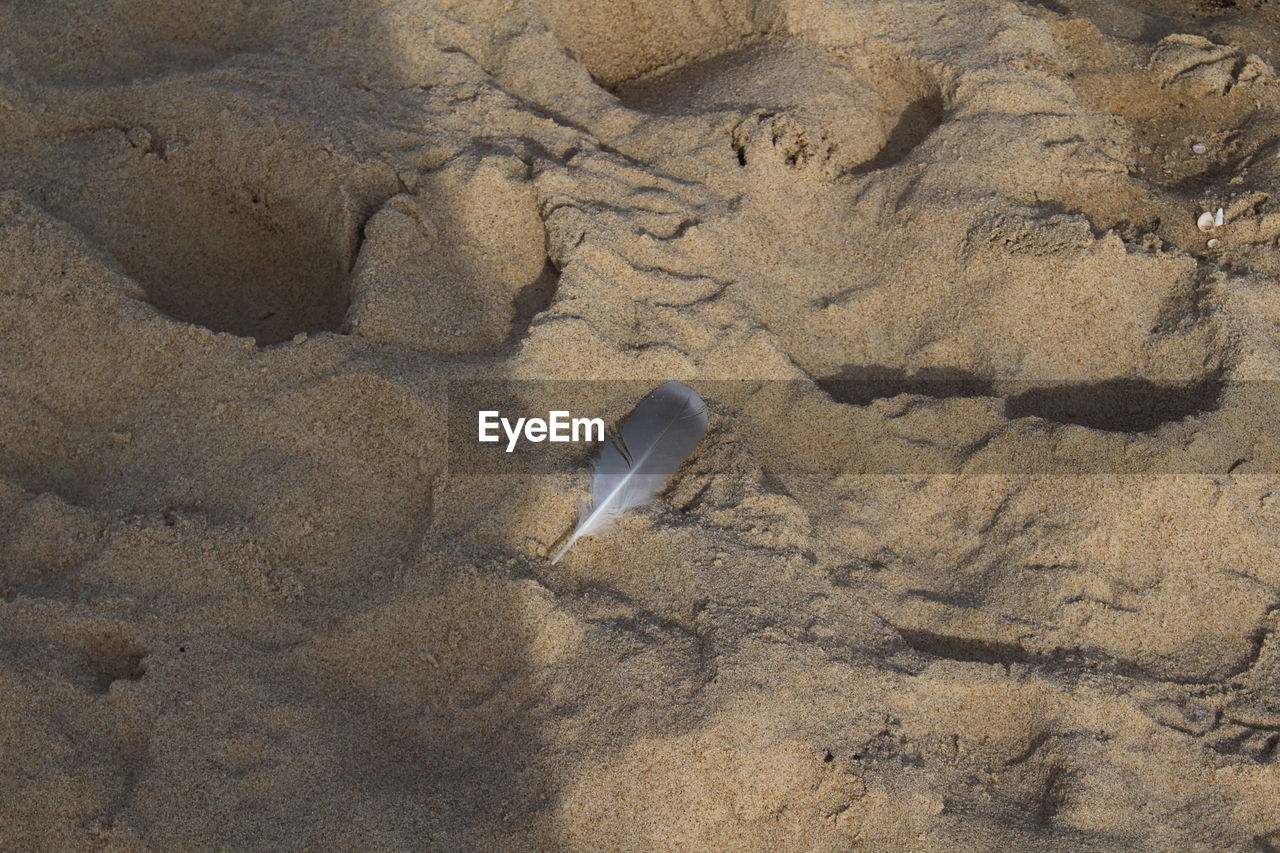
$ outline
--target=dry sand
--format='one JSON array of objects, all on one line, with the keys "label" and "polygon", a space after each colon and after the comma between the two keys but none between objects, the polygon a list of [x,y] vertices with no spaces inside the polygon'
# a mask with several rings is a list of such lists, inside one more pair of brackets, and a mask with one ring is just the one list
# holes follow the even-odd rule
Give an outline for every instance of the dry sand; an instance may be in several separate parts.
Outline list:
[{"label": "dry sand", "polygon": [[[332,0],[328,1],[6,0],[0,11],[0,850],[1280,851],[1280,247],[1280,14],[1260,0],[944,0]],[[573,525],[584,475],[500,475],[450,463],[444,429],[450,381],[581,379],[686,380],[708,399],[712,430],[661,500],[551,566],[545,555]],[[1206,234],[1195,218],[1221,206],[1225,224]],[[616,407],[636,398],[603,383],[594,387]]]}]

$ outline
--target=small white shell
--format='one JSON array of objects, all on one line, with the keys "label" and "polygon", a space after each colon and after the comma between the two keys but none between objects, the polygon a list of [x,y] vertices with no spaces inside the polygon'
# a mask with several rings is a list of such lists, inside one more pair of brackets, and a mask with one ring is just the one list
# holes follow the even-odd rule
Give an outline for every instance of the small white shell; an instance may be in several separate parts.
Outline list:
[{"label": "small white shell", "polygon": [[1214,227],[1221,227],[1224,222],[1224,208],[1219,207],[1216,212],[1214,219]]},{"label": "small white shell", "polygon": [[1199,216],[1197,220],[1197,226],[1200,231],[1205,232],[1211,231],[1215,226],[1215,217],[1213,213],[1206,211]]},{"label": "small white shell", "polygon": [[1207,153],[1207,147],[1204,143],[1196,142],[1191,146],[1192,150],[1195,154],[1201,155]]},{"label": "small white shell", "polygon": [[1210,249],[1216,249],[1220,247],[1221,241],[1217,238],[1212,238],[1207,241],[1207,247]]}]

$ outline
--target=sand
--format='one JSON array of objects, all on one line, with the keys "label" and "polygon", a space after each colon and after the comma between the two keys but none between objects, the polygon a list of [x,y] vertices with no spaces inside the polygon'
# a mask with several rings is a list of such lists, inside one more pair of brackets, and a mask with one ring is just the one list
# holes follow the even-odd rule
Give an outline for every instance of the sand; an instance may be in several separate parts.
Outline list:
[{"label": "sand", "polygon": [[[23,851],[348,850],[724,851],[1280,851],[1280,211],[1280,12],[1257,0],[942,0],[462,0],[11,2],[0,13],[0,850]],[[711,429],[662,497],[550,565],[587,489],[589,447],[567,462],[468,458],[458,394],[500,383],[515,399],[621,418],[647,389],[674,378],[704,395]],[[1196,218],[1221,207],[1224,224],[1204,233]]]}]

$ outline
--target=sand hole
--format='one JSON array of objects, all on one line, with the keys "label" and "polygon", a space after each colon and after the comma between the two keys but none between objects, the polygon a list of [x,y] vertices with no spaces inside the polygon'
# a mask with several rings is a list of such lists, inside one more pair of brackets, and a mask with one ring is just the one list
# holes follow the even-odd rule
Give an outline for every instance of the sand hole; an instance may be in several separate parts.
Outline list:
[{"label": "sand hole", "polygon": [[854,172],[867,172],[890,167],[904,160],[910,152],[923,142],[944,121],[945,103],[940,90],[928,88],[918,94],[912,95],[902,108],[879,153],[868,161],[856,168]]},{"label": "sand hole", "polygon": [[636,3],[631,0],[535,0],[535,8],[569,54],[584,66],[599,84],[610,89],[625,81],[671,69],[738,49],[776,28],[780,22],[779,4],[770,0],[723,0],[713,3],[685,0],[663,3]]},{"label": "sand hole", "polygon": [[213,137],[197,145],[168,146],[154,134],[136,127],[126,138],[139,152],[135,171],[94,209],[86,225],[146,292],[150,302],[167,315],[217,331],[254,338],[260,346],[284,341],[299,333],[337,329],[346,310],[350,245],[356,225],[340,211],[342,193],[324,191],[329,182],[310,174],[294,153],[261,150],[262,162],[249,167],[225,161]]},{"label": "sand hole", "polygon": [[1139,433],[1216,409],[1223,386],[1221,379],[1209,378],[1194,383],[1179,385],[1158,384],[1144,379],[1115,379],[1091,383],[1058,383],[1030,388],[1006,397],[1006,417],[1013,418],[1032,416],[1059,423],[1079,425],[1112,432]]},{"label": "sand hole", "polygon": [[934,368],[911,371],[876,365],[844,368],[839,374],[815,380],[816,384],[837,403],[861,406],[907,393],[939,399],[973,397],[1004,397],[1007,418],[1036,417],[1056,423],[1078,425],[1109,432],[1140,433],[1217,409],[1224,383],[1215,376],[1184,384],[1162,384],[1143,379],[1114,379],[1097,382],[1035,384],[1024,382],[1000,383],[963,370],[951,368]]},{"label": "sand hole", "polygon": [[878,399],[892,398],[904,394],[918,395],[941,399],[956,397],[996,396],[992,382],[969,372],[950,368],[935,368],[912,371],[876,365],[862,367],[847,367],[837,375],[816,380],[816,384],[838,403],[865,406]]},{"label": "sand hole", "polygon": [[891,57],[831,53],[801,38],[775,35],[752,42],[739,49],[618,84],[616,94],[627,107],[656,115],[700,115],[729,111],[747,116],[735,131],[731,143],[741,167],[762,160],[777,160],[792,168],[819,160],[836,173],[861,173],[898,164],[942,122],[946,108],[940,86],[920,69]]},{"label": "sand hole", "polygon": [[82,650],[87,660],[90,680],[90,689],[97,693],[107,693],[116,681],[136,681],[142,678],[146,673],[145,658],[150,652],[140,645],[122,628],[115,626],[106,626],[82,639]]},{"label": "sand hole", "polygon": [[935,74],[915,61],[881,49],[865,58],[849,57],[847,61],[860,65],[871,79],[876,80],[889,118],[889,124],[883,145],[874,157],[858,166],[854,171],[860,173],[891,167],[907,159],[908,155],[919,146],[946,120],[949,103],[945,87]]},{"label": "sand hole", "polygon": [[253,338],[261,345],[277,343],[300,333],[338,329],[348,305],[347,274],[358,236],[364,194],[378,196],[377,176],[335,156],[317,157],[314,151],[282,138],[279,130],[250,120],[228,119],[199,138],[172,138],[163,131],[139,126],[101,131],[64,141],[66,168],[52,173],[45,167],[22,170],[17,158],[12,165],[44,207],[93,237],[145,291],[148,301],[168,316],[215,330]]},{"label": "sand hole", "polygon": [[303,204],[277,195],[264,188],[246,187],[203,194],[157,194],[145,204],[132,205],[98,237],[126,270],[145,290],[152,304],[167,315],[215,330],[253,338],[261,345],[283,342],[298,333],[337,330],[347,306],[345,261],[327,227]]}]

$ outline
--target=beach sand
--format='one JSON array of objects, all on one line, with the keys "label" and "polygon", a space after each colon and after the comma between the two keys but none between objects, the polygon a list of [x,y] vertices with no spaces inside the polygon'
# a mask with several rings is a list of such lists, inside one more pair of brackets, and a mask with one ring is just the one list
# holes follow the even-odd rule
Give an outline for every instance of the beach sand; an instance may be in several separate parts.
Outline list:
[{"label": "beach sand", "polygon": [[[7,851],[361,850],[722,851],[1280,851],[1280,210],[1280,11],[1256,0],[942,0],[331,0],[324,2],[9,0],[0,7],[0,842]],[[675,378],[703,394],[711,429],[660,499],[550,562],[588,491],[588,465],[514,470],[463,462],[456,389],[535,388],[619,419],[647,388]]]}]

